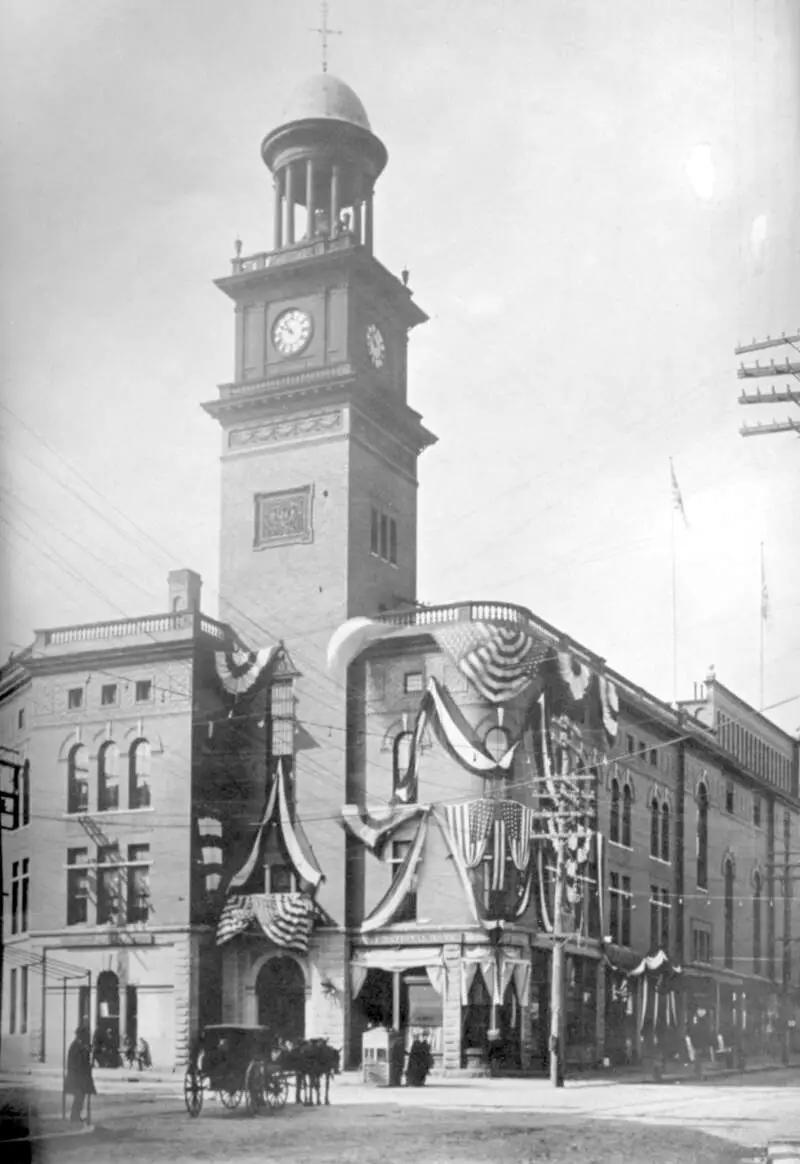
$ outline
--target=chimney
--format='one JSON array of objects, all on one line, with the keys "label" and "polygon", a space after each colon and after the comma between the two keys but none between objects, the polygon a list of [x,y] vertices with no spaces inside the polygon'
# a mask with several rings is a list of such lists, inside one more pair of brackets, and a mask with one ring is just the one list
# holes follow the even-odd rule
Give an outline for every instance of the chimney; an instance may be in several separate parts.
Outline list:
[{"label": "chimney", "polygon": [[168,576],[169,600],[169,608],[170,612],[191,611],[200,611],[200,602],[202,583],[201,576],[191,569],[172,570]]}]

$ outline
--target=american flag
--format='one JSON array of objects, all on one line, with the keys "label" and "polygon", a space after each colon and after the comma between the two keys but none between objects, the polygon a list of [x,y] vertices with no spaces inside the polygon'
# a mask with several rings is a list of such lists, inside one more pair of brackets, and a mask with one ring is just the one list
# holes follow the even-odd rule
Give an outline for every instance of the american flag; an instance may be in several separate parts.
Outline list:
[{"label": "american flag", "polygon": [[484,858],[495,815],[495,801],[486,798],[444,806],[444,813],[451,841],[463,864],[469,869],[477,867]]},{"label": "american flag", "polygon": [[505,842],[508,848],[508,852],[516,868],[523,873],[527,870],[530,858],[530,844],[533,833],[534,819],[533,809],[513,800],[504,800],[497,803],[497,815],[501,817],[505,826]]},{"label": "american flag", "polygon": [[524,691],[531,682],[540,663],[551,654],[552,648],[546,640],[534,636],[528,629],[515,625],[500,625],[481,622],[466,621],[430,628],[437,642],[477,691],[491,703],[503,703]]},{"label": "american flag", "polygon": [[222,945],[247,929],[253,919],[253,913],[248,896],[232,896],[226,901],[219,919],[217,929],[217,945]]}]

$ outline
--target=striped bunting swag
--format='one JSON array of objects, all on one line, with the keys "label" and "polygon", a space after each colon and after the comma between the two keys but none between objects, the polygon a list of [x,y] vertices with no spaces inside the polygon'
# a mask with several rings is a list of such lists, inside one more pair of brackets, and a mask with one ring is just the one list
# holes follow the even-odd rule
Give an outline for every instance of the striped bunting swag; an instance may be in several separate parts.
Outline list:
[{"label": "striped bunting swag", "polygon": [[250,905],[250,896],[232,896],[226,902],[219,919],[217,929],[217,945],[221,945],[248,929],[254,915]]},{"label": "striped bunting swag", "polygon": [[430,627],[430,632],[474,688],[491,703],[504,703],[526,690],[534,677],[540,663],[551,655],[552,649],[547,641],[532,634],[528,629],[516,624],[503,625],[466,621],[447,625]]},{"label": "striped bunting swag", "polygon": [[307,895],[298,893],[280,893],[276,894],[253,895],[250,899],[254,917],[267,937],[280,947],[300,952],[306,954],[313,921],[313,903]]}]

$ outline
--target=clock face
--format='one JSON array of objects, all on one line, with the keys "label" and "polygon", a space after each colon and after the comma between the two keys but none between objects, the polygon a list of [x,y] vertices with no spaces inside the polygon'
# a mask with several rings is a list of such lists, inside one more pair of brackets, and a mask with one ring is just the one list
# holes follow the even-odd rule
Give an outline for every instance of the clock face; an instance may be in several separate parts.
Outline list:
[{"label": "clock face", "polygon": [[369,356],[372,363],[375,368],[380,368],[384,365],[386,357],[386,346],[384,338],[378,327],[374,324],[369,324],[366,330],[366,343]]},{"label": "clock face", "polygon": [[312,322],[311,317],[308,313],[294,307],[282,313],[275,322],[272,329],[272,339],[275,347],[282,355],[289,355],[296,354],[303,350],[310,340],[312,333]]}]

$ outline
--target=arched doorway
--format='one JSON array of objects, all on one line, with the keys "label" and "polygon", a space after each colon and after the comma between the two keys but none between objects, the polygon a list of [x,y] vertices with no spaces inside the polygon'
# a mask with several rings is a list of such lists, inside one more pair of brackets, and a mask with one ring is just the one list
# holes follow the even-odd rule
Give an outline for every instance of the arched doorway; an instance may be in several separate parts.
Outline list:
[{"label": "arched doorway", "polygon": [[120,1008],[119,999],[119,979],[113,971],[107,970],[99,974],[97,982],[97,1010],[95,1030],[93,1040],[93,1056],[98,1066],[115,1067],[119,1065]]},{"label": "arched doorway", "polygon": [[270,959],[260,968],[256,981],[258,1023],[269,1028],[274,1036],[293,1041],[305,1038],[305,981],[301,968],[293,958],[283,956]]}]

